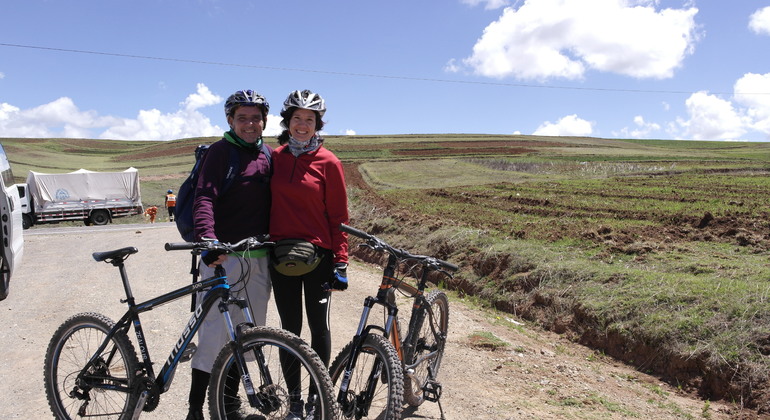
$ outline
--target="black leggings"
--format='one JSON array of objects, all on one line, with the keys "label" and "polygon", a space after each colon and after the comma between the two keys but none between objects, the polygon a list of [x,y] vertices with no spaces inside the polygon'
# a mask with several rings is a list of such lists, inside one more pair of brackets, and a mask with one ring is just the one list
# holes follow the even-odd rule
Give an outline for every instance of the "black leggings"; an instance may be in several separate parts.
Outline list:
[{"label": "black leggings", "polygon": [[283,275],[275,271],[271,265],[270,271],[275,302],[281,321],[282,328],[300,336],[303,324],[303,311],[302,306],[303,290],[305,299],[304,304],[311,336],[311,346],[327,367],[331,356],[331,339],[329,325],[329,316],[331,293],[323,290],[322,285],[330,281],[334,270],[333,257],[331,250],[319,248],[319,252],[323,257],[318,266],[312,271],[306,275],[294,277]]},{"label": "black leggings", "polygon": [[[271,265],[270,270],[274,296],[276,305],[281,321],[282,328],[300,336],[303,323],[302,299],[304,290],[305,304],[311,336],[311,346],[328,368],[331,350],[331,339],[329,325],[329,314],[331,293],[323,290],[322,285],[330,280],[334,268],[331,251],[319,248],[318,252],[323,255],[321,262],[314,270],[304,276],[285,276],[275,271]],[[292,398],[298,398],[300,386],[300,375],[299,366],[285,359],[286,355],[282,354],[282,364],[288,388]]]}]

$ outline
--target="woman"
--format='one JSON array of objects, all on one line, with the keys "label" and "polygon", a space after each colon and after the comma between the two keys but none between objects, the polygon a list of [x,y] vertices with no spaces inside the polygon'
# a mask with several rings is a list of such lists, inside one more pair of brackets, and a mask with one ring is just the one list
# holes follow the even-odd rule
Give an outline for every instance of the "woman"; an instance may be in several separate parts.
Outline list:
[{"label": "woman", "polygon": [[[325,102],[321,96],[308,90],[292,92],[285,101],[281,112],[283,132],[278,138],[279,146],[273,154],[274,173],[271,179],[272,200],[270,222],[270,236],[277,244],[270,270],[276,306],[284,329],[300,335],[302,327],[302,293],[311,336],[311,346],[328,367],[331,354],[331,340],[328,320],[329,316],[331,290],[345,290],[347,286],[346,270],[348,261],[347,236],[339,230],[340,223],[348,223],[348,215],[346,187],[342,164],[334,154],[323,146],[323,140],[318,133],[324,125],[322,119],[326,111]],[[297,397],[291,404],[290,420],[303,418],[303,402]]]}]

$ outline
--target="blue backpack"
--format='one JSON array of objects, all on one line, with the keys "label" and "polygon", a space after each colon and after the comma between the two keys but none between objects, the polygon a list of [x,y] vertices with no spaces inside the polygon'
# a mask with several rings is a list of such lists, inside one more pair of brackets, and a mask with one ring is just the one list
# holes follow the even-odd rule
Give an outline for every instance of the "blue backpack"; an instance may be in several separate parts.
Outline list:
[{"label": "blue backpack", "polygon": [[[210,145],[198,145],[195,151],[195,163],[189,175],[182,184],[178,190],[175,211],[175,221],[177,227],[184,241],[191,242],[195,240],[194,231],[193,210],[200,169]],[[222,194],[229,189],[239,172],[239,158],[237,148],[231,147],[229,164],[224,184],[220,190]],[[263,146],[261,150],[265,155],[271,168],[271,148]]]}]

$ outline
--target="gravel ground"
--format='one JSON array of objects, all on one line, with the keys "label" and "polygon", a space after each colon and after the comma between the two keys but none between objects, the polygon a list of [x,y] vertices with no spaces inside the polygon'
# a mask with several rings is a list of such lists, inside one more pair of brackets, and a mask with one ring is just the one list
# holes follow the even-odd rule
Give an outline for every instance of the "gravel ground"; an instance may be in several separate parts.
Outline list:
[{"label": "gravel ground", "polygon": [[[440,377],[444,387],[442,405],[446,419],[612,419],[635,418],[664,419],[734,419],[739,413],[735,408],[718,402],[709,403],[684,395],[657,380],[555,335],[532,328],[508,316],[495,316],[468,305],[458,299],[450,298],[450,336]],[[117,270],[110,265],[94,262],[90,253],[134,245],[140,252],[128,259],[127,268],[135,296],[141,301],[189,283],[189,254],[185,252],[165,252],[163,243],[180,241],[172,224],[161,223],[153,225],[119,225],[83,228],[34,228],[26,232],[24,262],[12,279],[10,296],[0,303],[0,340],[4,354],[0,363],[0,419],[38,419],[51,417],[43,387],[43,361],[46,348],[55,329],[69,316],[79,312],[95,311],[117,320],[126,308],[119,301],[123,294]],[[333,355],[349,340],[356,327],[364,297],[375,292],[380,278],[375,268],[354,262],[349,269],[351,289],[334,295],[332,317]],[[147,313],[142,319],[152,356],[158,364],[165,359],[189,317],[189,300],[183,299]],[[189,365],[184,364],[179,368],[171,390],[161,396],[160,405],[154,412],[142,414],[143,419],[183,419],[186,414],[186,396],[189,384]],[[489,331],[508,344],[495,351],[474,346],[469,337],[475,331]],[[405,408],[405,419],[441,419],[438,404],[427,402],[417,409]],[[271,306],[267,325],[278,326],[277,316]]]}]

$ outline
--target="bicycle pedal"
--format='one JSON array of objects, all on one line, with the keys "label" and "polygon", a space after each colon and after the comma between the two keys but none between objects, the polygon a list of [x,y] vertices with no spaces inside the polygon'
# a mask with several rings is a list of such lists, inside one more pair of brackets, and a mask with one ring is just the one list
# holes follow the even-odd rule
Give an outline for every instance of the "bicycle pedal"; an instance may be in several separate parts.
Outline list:
[{"label": "bicycle pedal", "polygon": [[193,343],[191,341],[183,352],[179,360],[180,363],[182,363],[190,361],[194,354],[197,350],[197,346]]},{"label": "bicycle pedal", "polygon": [[425,400],[433,402],[437,402],[441,395],[442,391],[442,387],[440,383],[433,381],[428,380],[423,388],[423,396]]}]

